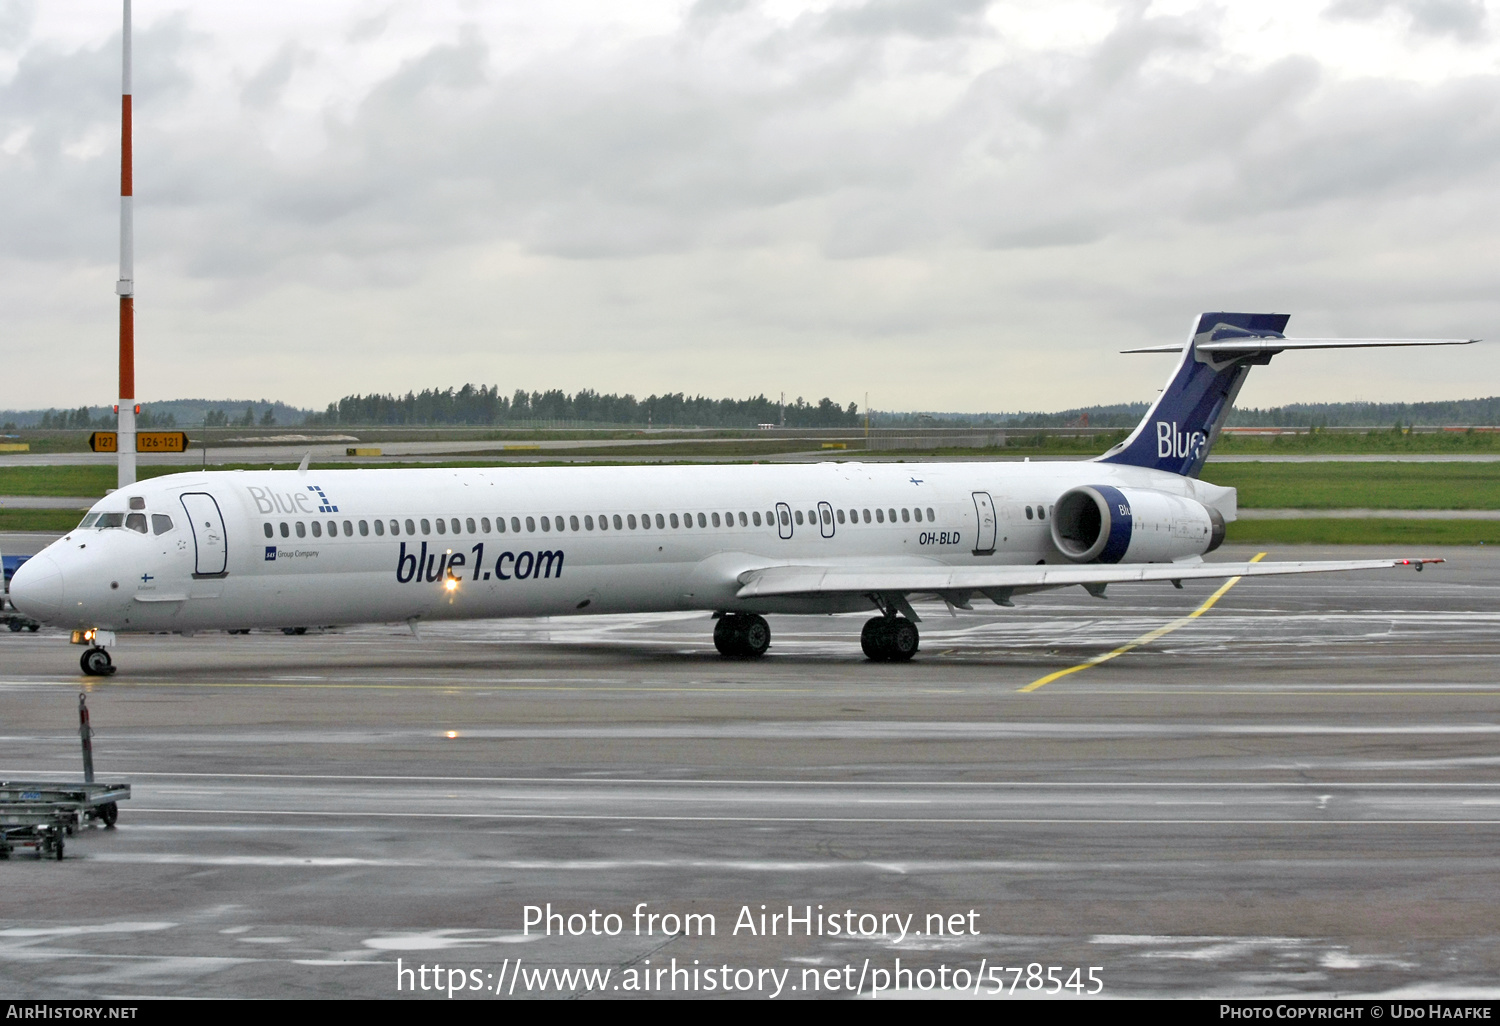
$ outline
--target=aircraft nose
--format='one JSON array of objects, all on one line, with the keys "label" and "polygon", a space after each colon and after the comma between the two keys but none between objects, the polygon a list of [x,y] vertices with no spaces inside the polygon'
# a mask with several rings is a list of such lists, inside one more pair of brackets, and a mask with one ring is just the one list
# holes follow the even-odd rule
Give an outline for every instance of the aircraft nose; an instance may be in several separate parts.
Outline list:
[{"label": "aircraft nose", "polygon": [[37,555],[28,560],[15,571],[10,586],[10,600],[20,612],[37,620],[49,620],[59,613],[63,605],[63,579],[61,570],[52,558],[44,555]]}]

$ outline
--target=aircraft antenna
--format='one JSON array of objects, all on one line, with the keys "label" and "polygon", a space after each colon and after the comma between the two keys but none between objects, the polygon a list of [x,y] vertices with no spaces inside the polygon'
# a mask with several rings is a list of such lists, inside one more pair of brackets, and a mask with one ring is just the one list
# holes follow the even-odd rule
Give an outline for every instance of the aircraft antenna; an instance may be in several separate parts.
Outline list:
[{"label": "aircraft antenna", "polygon": [[134,364],[133,283],[133,230],[132,79],[131,0],[123,0],[122,67],[122,102],[120,268],[116,289],[119,300],[119,382],[117,416],[118,487],[126,487],[136,481],[136,416]]}]

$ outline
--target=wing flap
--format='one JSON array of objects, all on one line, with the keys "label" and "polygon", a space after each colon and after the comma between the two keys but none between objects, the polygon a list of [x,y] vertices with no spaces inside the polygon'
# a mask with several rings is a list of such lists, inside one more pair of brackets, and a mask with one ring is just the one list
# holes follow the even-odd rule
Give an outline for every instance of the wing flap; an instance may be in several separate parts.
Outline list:
[{"label": "wing flap", "polygon": [[978,591],[1181,580],[1212,579],[1382,569],[1438,563],[1443,559],[1397,559],[1223,563],[1107,565],[1102,564],[977,567],[911,567],[777,566],[742,573],[737,597],[741,599],[796,595],[890,593],[939,593],[947,591]]}]

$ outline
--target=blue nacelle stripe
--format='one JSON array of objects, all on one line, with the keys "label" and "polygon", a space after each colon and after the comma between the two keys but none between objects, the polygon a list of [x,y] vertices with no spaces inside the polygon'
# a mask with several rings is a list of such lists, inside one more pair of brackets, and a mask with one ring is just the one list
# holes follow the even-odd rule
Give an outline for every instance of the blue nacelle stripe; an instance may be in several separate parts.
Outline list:
[{"label": "blue nacelle stripe", "polygon": [[1095,489],[1104,499],[1108,508],[1108,540],[1097,561],[1104,563],[1118,563],[1124,556],[1130,545],[1133,529],[1133,516],[1129,503],[1120,490],[1110,486],[1096,485]]}]

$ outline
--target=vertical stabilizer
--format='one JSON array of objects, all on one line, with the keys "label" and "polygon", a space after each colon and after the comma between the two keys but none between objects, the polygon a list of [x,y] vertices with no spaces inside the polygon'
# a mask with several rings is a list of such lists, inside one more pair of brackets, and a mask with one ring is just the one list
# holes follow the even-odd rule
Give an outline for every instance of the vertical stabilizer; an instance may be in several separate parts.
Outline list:
[{"label": "vertical stabilizer", "polygon": [[[1127,439],[1100,457],[1100,461],[1155,469],[1197,478],[1251,366],[1267,363],[1281,349],[1277,347],[1290,315],[1214,312],[1201,314],[1195,321],[1177,367],[1147,415]],[[1199,350],[1200,345],[1228,340],[1252,340],[1262,348],[1209,353]]]}]

